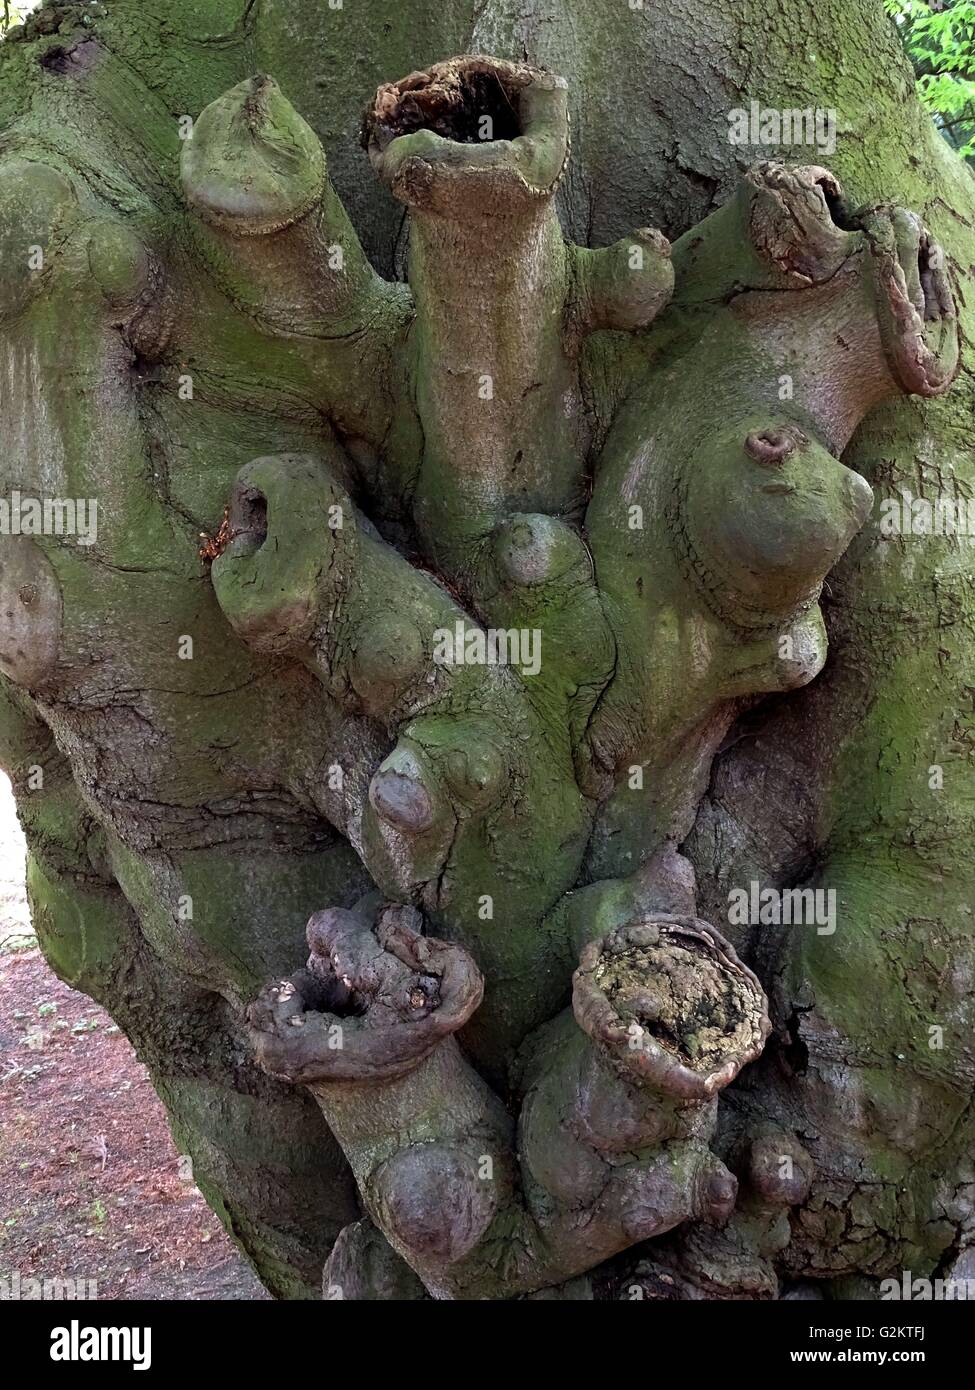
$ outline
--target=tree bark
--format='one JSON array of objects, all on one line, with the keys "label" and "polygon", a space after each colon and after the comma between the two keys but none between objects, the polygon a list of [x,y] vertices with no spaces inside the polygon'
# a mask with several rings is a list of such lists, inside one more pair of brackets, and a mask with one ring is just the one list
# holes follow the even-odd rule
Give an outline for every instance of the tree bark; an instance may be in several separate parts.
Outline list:
[{"label": "tree bark", "polygon": [[[774,1298],[794,1279],[836,1296],[875,1297],[882,1278],[949,1272],[973,1237],[972,865],[975,605],[967,538],[883,534],[878,511],[887,499],[972,497],[970,311],[975,260],[975,184],[923,112],[881,0],[618,0],[418,0],[408,7],[284,0],[48,4],[0,46],[0,497],[97,499],[98,538],[0,534],[0,762],[11,771],[29,847],[29,892],[40,943],[55,970],[109,1008],[148,1065],[204,1193],[274,1294],[387,1298],[627,1297]],[[729,140],[729,112],[835,109],[836,150],[743,146]],[[835,892],[835,932],[733,917],[729,897],[751,887]],[[540,632],[539,671],[435,660],[438,633]]]}]

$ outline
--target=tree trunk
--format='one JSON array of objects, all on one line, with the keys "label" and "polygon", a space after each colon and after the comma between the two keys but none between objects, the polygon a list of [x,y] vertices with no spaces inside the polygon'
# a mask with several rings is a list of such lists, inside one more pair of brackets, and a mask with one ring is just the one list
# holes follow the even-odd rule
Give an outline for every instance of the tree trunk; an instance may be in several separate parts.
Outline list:
[{"label": "tree trunk", "polygon": [[[682,1297],[879,1296],[886,1278],[950,1273],[974,1237],[972,883],[975,611],[968,536],[912,531],[909,501],[967,503],[974,486],[969,308],[975,272],[975,184],[922,111],[882,0],[612,0],[416,0],[409,5],[274,0],[112,0],[45,6],[0,46],[0,499],[0,761],[11,773],[27,838],[33,921],[53,969],[109,1008],[148,1066],[205,1195],[275,1295],[351,1298]],[[780,121],[819,112],[796,144]]]}]

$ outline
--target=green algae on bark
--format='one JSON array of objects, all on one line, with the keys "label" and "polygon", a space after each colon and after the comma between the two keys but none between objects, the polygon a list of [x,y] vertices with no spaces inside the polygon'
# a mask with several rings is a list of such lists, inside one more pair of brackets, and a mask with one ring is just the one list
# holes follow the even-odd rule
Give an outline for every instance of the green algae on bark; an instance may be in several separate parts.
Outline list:
[{"label": "green algae on bark", "polygon": [[[936,1268],[969,1233],[971,869],[954,847],[971,835],[971,575],[962,546],[878,537],[870,494],[970,489],[971,364],[955,360],[967,328],[974,204],[970,178],[922,117],[879,5],[844,0],[624,6],[423,0],[377,25],[373,6],[332,12],[303,0],[150,0],[141,6],[48,4],[1,50],[3,489],[99,499],[98,542],[3,537],[0,736],[31,846],[30,895],[43,945],[58,972],[108,1005],[144,1054],[210,1200],[276,1294],[316,1296],[319,1276],[355,1297],[577,1296],[578,1279],[634,1246],[644,1274],[698,1297],[776,1297],[783,1277],[830,1280]],[[725,922],[728,890],[751,882],[828,886],[840,901],[835,935],[752,926],[735,940],[766,989],[773,1031],[745,1075],[691,1114],[641,1090],[569,1007],[573,970],[639,921]],[[484,998],[396,1089],[397,1127],[373,1132],[371,1080],[319,1098],[256,1067],[243,1012],[266,981],[298,970],[308,918],[349,909],[376,890],[484,976]],[[728,141],[728,112],[758,96],[766,106],[837,108],[836,152],[743,150]],[[541,633],[539,674],[435,662],[435,635],[456,625]],[[656,1008],[660,1037],[686,1019],[659,995],[670,966],[645,951],[626,1000],[637,1026]],[[682,1065],[747,1023],[706,1004],[711,966],[688,993],[698,1001]],[[197,553],[228,507],[229,535],[209,569]],[[380,969],[370,937],[358,935],[356,969]]]}]

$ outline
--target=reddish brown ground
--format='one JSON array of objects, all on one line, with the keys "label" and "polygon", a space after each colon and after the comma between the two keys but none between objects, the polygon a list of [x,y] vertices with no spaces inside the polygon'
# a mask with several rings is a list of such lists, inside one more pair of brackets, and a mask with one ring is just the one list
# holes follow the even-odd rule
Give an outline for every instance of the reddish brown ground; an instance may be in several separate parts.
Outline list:
[{"label": "reddish brown ground", "polygon": [[267,1297],[193,1184],[180,1173],[180,1163],[159,1102],[130,1045],[101,1009],[54,978],[37,949],[9,949],[0,949],[0,1276],[97,1279],[99,1299],[256,1299]]}]

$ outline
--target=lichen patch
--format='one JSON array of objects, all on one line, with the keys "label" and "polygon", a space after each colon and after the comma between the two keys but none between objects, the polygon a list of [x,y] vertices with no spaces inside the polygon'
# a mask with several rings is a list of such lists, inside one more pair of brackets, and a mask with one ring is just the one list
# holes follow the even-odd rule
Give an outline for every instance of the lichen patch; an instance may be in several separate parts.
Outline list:
[{"label": "lichen patch", "polygon": [[696,1070],[710,1071],[754,1045],[759,1035],[757,1001],[749,980],[731,970],[700,946],[663,940],[656,946],[633,947],[623,953],[605,956],[595,971],[595,980],[624,1024],[637,1024],[661,1045]]}]

